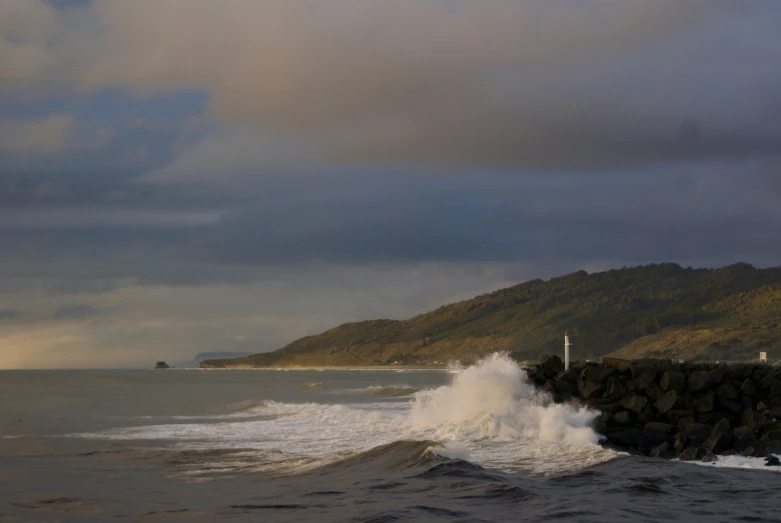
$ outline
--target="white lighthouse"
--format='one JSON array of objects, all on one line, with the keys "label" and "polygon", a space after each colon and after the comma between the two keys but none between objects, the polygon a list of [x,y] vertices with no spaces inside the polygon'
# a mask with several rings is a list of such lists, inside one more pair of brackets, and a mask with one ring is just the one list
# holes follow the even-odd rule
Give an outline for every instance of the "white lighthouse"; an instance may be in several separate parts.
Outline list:
[{"label": "white lighthouse", "polygon": [[569,340],[568,331],[569,330],[565,331],[565,357],[564,359],[565,371],[569,369],[570,355],[570,350],[571,344]]}]

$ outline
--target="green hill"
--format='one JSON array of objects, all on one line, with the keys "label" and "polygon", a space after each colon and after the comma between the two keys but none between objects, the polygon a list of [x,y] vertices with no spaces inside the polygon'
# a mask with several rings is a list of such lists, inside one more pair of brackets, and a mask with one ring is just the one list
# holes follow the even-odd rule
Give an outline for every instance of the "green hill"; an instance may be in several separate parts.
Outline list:
[{"label": "green hill", "polygon": [[300,339],[277,351],[230,360],[207,360],[202,367],[436,365],[455,360],[467,363],[494,351],[508,351],[518,360],[535,360],[545,353],[562,352],[564,330],[569,328],[575,359],[592,359],[609,354],[624,357],[679,357],[689,359],[736,359],[756,358],[759,351],[767,351],[769,358],[781,358],[781,268],[757,269],[741,262],[718,270],[683,268],[675,264],[661,264],[628,268],[592,274],[582,271],[547,281],[535,280],[440,308],[404,321],[380,320],[346,324],[321,334]]}]

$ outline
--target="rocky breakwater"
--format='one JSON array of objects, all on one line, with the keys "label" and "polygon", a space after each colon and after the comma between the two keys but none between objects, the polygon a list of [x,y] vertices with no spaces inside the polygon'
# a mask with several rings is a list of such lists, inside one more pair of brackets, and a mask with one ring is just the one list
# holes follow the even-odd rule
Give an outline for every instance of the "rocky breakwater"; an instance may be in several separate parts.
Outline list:
[{"label": "rocky breakwater", "polygon": [[542,363],[525,368],[530,380],[553,396],[556,402],[576,401],[600,411],[595,429],[606,437],[605,446],[655,457],[710,461],[718,454],[764,457],[781,452],[781,369],[767,365],[737,364],[674,363],[669,360],[624,360],[603,357],[602,362],[574,362],[566,372],[560,357],[545,356]]}]

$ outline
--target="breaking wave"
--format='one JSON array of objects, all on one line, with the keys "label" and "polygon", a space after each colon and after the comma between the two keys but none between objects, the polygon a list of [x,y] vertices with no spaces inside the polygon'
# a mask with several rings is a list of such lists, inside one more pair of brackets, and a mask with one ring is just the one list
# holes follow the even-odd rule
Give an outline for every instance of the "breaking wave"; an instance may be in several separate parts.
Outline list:
[{"label": "breaking wave", "polygon": [[[299,473],[303,464],[306,469],[346,460],[365,454],[363,460],[375,459],[378,448],[411,449],[397,442],[424,442],[428,458],[469,462],[474,466],[511,472],[553,475],[568,474],[611,459],[620,454],[598,447],[599,435],[591,428],[597,412],[570,405],[557,405],[527,382],[526,373],[507,355],[495,354],[453,375],[451,383],[432,390],[419,390],[404,384],[366,387],[354,390],[368,396],[411,396],[408,401],[374,401],[346,404],[298,403],[254,401],[235,404],[231,419],[205,420],[200,423],[174,423],[122,428],[95,434],[82,434],[73,436],[119,440],[138,440],[173,441],[177,450],[232,449],[236,451],[250,449],[264,465],[255,470]],[[387,449],[380,454],[387,457]]]}]

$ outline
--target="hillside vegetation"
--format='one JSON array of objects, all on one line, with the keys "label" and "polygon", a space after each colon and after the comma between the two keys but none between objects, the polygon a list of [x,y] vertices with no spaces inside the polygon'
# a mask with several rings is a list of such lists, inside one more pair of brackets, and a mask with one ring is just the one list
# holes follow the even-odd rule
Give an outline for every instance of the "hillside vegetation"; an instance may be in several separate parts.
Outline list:
[{"label": "hillside vegetation", "polygon": [[781,268],[759,270],[741,262],[718,270],[683,268],[675,264],[658,264],[590,274],[582,271],[547,281],[535,280],[440,308],[404,321],[379,320],[345,324],[318,335],[300,339],[277,351],[230,360],[207,360],[202,367],[440,365],[455,360],[467,363],[494,351],[508,351],[518,360],[538,360],[544,353],[562,352],[564,330],[569,328],[575,359],[594,359],[607,354],[623,357],[679,357],[689,359],[738,359],[756,358],[759,351],[767,351],[769,359],[781,357]]}]

